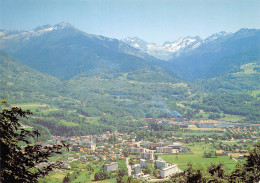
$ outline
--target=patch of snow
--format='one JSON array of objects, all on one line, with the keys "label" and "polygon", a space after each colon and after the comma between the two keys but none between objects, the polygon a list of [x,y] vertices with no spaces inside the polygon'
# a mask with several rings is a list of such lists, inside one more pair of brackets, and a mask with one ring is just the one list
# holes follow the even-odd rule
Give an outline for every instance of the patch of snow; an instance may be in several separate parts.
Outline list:
[{"label": "patch of snow", "polygon": [[171,59],[174,55],[176,56],[180,55],[181,52],[186,52],[187,48],[189,50],[194,49],[200,46],[202,40],[198,37],[182,37],[177,40],[173,42],[166,42],[162,45],[158,45],[153,43],[148,43],[138,38],[129,38],[129,37],[125,39],[121,41],[123,41],[133,47],[137,48],[137,44],[139,46],[138,48],[142,51],[155,57],[160,59],[167,60]]},{"label": "patch of snow", "polygon": [[135,42],[132,46],[136,48],[140,48],[140,46],[136,43]]}]

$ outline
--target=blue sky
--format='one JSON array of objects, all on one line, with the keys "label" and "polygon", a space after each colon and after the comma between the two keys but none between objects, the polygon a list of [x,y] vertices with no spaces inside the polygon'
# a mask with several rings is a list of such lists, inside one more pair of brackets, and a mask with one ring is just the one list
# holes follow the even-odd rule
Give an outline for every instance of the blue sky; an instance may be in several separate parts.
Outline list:
[{"label": "blue sky", "polygon": [[0,29],[13,30],[13,29],[30,30],[40,25],[50,24],[53,25],[63,21],[67,21],[77,28],[85,32],[120,39],[127,37],[138,37],[147,41],[161,44],[166,41],[174,41],[180,37],[189,36],[199,36],[204,38],[214,33],[222,31],[234,32],[242,28],[260,28],[260,0],[0,0]]}]

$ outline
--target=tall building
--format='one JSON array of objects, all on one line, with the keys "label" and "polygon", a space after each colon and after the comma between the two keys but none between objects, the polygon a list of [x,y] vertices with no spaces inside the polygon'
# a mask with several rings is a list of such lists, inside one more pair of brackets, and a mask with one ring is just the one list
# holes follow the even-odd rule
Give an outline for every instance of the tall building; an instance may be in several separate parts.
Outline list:
[{"label": "tall building", "polygon": [[162,178],[166,178],[180,171],[179,170],[179,169],[177,165],[173,165],[162,169],[161,171],[160,169],[160,175]]},{"label": "tall building", "polygon": [[142,153],[146,151],[146,149],[142,148],[137,148],[133,147],[131,148],[127,148],[127,151],[131,154],[138,154]]},{"label": "tall building", "polygon": [[165,161],[156,160],[156,167],[159,169],[165,168],[169,166],[170,164]]},{"label": "tall building", "polygon": [[140,153],[140,159],[142,159],[153,160],[154,158],[153,152],[149,151],[151,152]]},{"label": "tall building", "polygon": [[116,171],[118,169],[118,165],[117,162],[113,162],[109,164],[104,164],[104,171],[108,171],[106,172],[112,171]]},{"label": "tall building", "polygon": [[163,153],[168,154],[177,153],[180,151],[178,149],[174,149],[171,147],[156,147],[156,152],[159,153]]}]

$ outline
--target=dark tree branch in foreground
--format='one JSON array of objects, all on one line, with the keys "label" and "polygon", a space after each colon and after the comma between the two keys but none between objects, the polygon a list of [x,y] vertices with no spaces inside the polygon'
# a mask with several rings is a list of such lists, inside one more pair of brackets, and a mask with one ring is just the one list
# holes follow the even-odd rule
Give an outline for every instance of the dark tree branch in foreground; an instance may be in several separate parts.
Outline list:
[{"label": "dark tree branch in foreground", "polygon": [[[63,143],[59,145],[46,146],[36,145],[29,145],[29,138],[37,139],[37,137],[41,134],[37,131],[29,131],[22,128],[19,122],[19,118],[27,118],[27,115],[33,114],[29,111],[24,111],[20,108],[14,107],[10,109],[3,109],[0,115],[0,182],[7,183],[11,183],[37,182],[37,178],[47,175],[49,171],[60,166],[60,162],[52,163],[48,163],[48,166],[38,168],[34,167],[39,164],[44,162],[48,162],[48,158],[56,154],[61,154],[61,149],[68,146]],[[22,149],[18,144],[18,142],[23,142],[27,145]]]}]

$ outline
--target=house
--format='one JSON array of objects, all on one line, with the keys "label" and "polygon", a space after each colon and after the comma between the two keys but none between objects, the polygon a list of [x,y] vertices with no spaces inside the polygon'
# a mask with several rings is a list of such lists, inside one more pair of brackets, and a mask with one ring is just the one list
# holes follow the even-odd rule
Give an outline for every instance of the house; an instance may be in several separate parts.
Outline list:
[{"label": "house", "polygon": [[216,156],[221,156],[225,155],[225,151],[223,150],[218,150],[216,151],[215,152]]},{"label": "house", "polygon": [[102,161],[106,160],[106,158],[107,157],[103,156],[100,158]]},{"label": "house", "polygon": [[172,149],[172,154],[178,154],[179,152],[179,150],[177,149]]},{"label": "house", "polygon": [[62,167],[64,169],[70,170],[71,168],[72,167],[68,164],[63,164]]},{"label": "house", "polygon": [[68,157],[67,159],[69,162],[74,161],[74,157]]},{"label": "house", "polygon": [[115,158],[115,154],[109,154],[109,158]]},{"label": "house", "polygon": [[240,155],[239,154],[238,159],[244,159],[244,155]]},{"label": "house", "polygon": [[171,147],[173,149],[179,149],[180,150],[183,145],[179,143],[174,143],[168,146]]},{"label": "house", "polygon": [[181,152],[188,152],[189,150],[187,146],[183,146],[182,144],[178,143],[174,143],[170,145],[167,147],[171,147],[173,149],[178,149],[180,153]]},{"label": "house", "polygon": [[72,151],[80,151],[81,147],[81,146],[77,144],[73,144],[72,147]]},{"label": "house", "polygon": [[139,162],[140,162],[140,166],[143,167],[147,165],[148,163],[148,161],[144,159],[140,159]]}]

